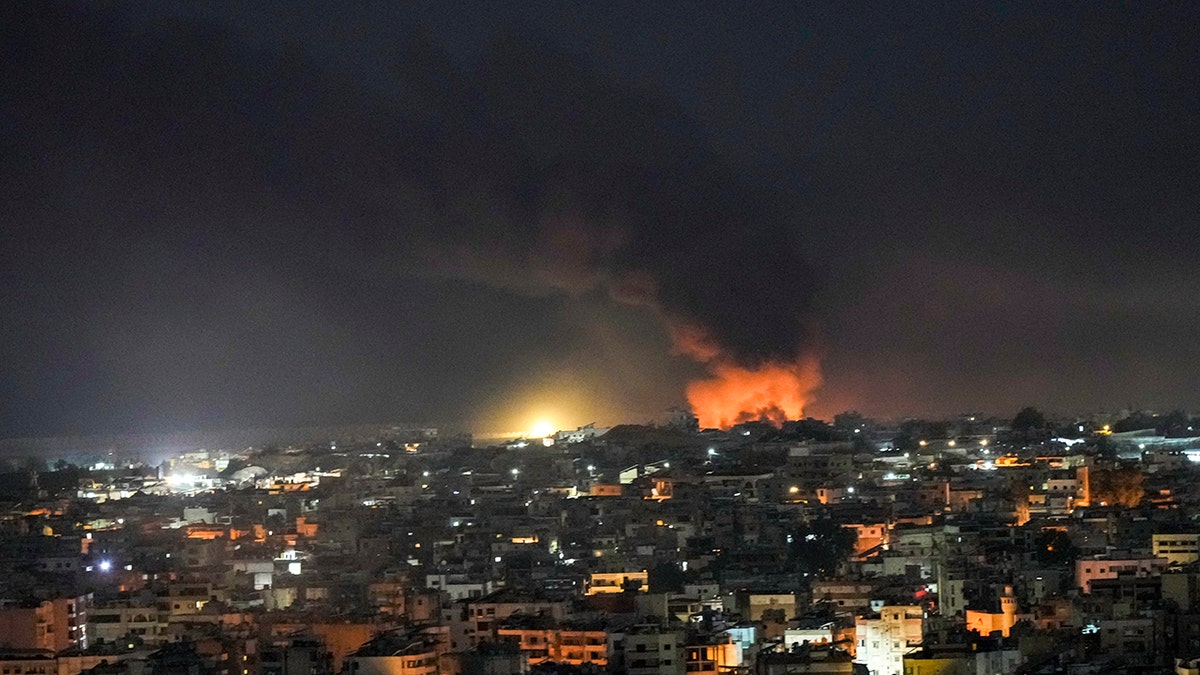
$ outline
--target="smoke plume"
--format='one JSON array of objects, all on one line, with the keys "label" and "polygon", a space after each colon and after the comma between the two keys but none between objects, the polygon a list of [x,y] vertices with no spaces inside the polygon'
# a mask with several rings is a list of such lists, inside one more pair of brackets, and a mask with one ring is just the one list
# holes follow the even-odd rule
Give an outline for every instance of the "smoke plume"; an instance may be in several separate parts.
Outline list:
[{"label": "smoke plume", "polygon": [[198,266],[235,257],[294,275],[296,266],[329,270],[354,277],[396,273],[470,278],[526,293],[607,293],[614,301],[652,307],[678,352],[705,365],[710,375],[688,386],[687,397],[704,426],[726,426],[750,419],[782,420],[799,416],[820,379],[808,312],[813,281],[802,254],[795,206],[769,186],[755,185],[715,152],[673,103],[654,88],[621,81],[546,45],[499,37],[482,55],[456,61],[416,32],[401,36],[368,67],[332,71],[298,46],[278,50],[242,43],[218,26],[183,20],[134,30],[129,19],[101,5],[9,5],[4,18],[13,37],[1,53],[14,158],[3,174],[16,193],[51,179],[78,193],[90,219],[40,213],[27,219],[30,237],[48,219],[60,224],[50,242],[92,241],[97,255],[129,255],[112,241],[146,240],[165,249],[188,251]]}]

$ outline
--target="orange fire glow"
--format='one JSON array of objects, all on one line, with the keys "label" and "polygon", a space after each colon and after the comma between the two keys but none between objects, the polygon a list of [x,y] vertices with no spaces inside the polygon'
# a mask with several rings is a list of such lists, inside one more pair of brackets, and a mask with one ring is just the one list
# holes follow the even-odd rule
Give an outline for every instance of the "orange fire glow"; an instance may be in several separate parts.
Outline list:
[{"label": "orange fire glow", "polygon": [[813,391],[822,383],[819,366],[815,358],[802,358],[795,363],[773,362],[754,368],[748,368],[719,360],[710,362],[709,367],[712,377],[691,382],[685,391],[688,401],[701,426],[725,428],[744,422],[762,420],[778,426],[787,420],[801,418],[805,407],[811,400]]}]

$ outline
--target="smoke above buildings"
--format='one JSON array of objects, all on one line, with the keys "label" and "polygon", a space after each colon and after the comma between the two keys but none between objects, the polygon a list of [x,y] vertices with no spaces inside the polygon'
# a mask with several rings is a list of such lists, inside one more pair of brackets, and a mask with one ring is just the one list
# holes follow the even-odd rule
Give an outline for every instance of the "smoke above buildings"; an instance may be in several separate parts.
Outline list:
[{"label": "smoke above buildings", "polygon": [[820,379],[809,311],[813,281],[802,254],[797,211],[771,186],[745,184],[671,102],[647,88],[605,78],[572,57],[526,40],[498,39],[481,56],[457,62],[417,35],[395,40],[369,69],[330,70],[301,48],[275,50],[245,43],[211,26],[186,21],[146,28],[94,5],[8,8],[12,39],[3,54],[9,126],[22,130],[12,148],[27,164],[4,171],[15,189],[35,190],[40,181],[68,185],[75,202],[48,206],[28,199],[25,228],[55,221],[51,242],[89,241],[99,255],[128,256],[130,248],[161,246],[186,252],[199,262],[243,255],[278,268],[319,251],[341,271],[356,275],[414,274],[474,279],[522,293],[606,293],[613,301],[650,307],[680,354],[706,365],[710,376],[689,386],[686,395],[704,425],[725,426],[747,419],[797,418]]},{"label": "smoke above buildings", "polygon": [[[711,376],[688,387],[688,400],[704,426],[726,426],[748,419],[780,420],[797,417],[820,380],[809,309],[813,280],[802,257],[796,220],[779,196],[768,189],[747,185],[704,142],[678,111],[649,92],[599,78],[579,63],[514,42],[498,43],[477,70],[467,74],[453,107],[482,122],[469,131],[467,146],[493,148],[486,160],[477,156],[471,184],[488,196],[481,205],[473,201],[475,217],[490,229],[480,234],[494,242],[496,220],[515,235],[500,247],[482,246],[472,236],[460,250],[461,273],[506,281],[526,270],[516,284],[540,284],[573,293],[603,288],[614,301],[648,306],[658,314],[677,352],[706,365]],[[479,260],[490,255],[502,251],[502,260]]]}]

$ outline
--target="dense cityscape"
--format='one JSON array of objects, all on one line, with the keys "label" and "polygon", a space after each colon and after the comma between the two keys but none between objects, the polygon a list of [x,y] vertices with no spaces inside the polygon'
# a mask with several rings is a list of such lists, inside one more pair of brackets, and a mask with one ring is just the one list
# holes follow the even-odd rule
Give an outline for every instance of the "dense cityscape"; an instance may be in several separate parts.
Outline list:
[{"label": "dense cityscape", "polygon": [[0,1],[0,675],[1008,675],[1200,675],[1200,2],[597,1],[9,0]]},{"label": "dense cityscape", "polygon": [[22,675],[296,675],[420,675],[436,673],[868,673],[875,675],[990,673],[1196,672],[1200,650],[1200,434],[1187,414],[1128,413],[1057,419],[1027,407],[1008,420],[980,415],[883,424],[848,411],[829,422],[814,419],[701,430],[690,412],[673,410],[664,424],[543,430],[496,444],[480,444],[427,427],[381,426],[324,442],[183,451],[155,466],[116,451],[11,460],[3,478],[1,672]]}]

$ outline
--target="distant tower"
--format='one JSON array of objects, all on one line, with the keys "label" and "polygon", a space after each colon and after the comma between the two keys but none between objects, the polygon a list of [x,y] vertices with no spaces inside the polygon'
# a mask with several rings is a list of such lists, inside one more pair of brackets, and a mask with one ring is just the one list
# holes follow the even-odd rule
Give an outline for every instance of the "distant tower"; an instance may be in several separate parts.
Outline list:
[{"label": "distant tower", "polygon": [[1004,616],[1004,624],[1006,628],[1004,634],[1007,637],[1008,631],[1016,622],[1017,602],[1012,586],[1005,586],[1002,593],[999,598],[1000,602],[1001,611]]}]

